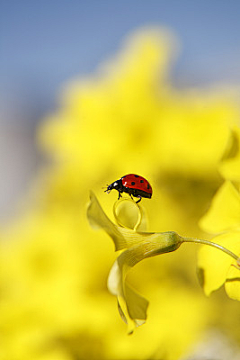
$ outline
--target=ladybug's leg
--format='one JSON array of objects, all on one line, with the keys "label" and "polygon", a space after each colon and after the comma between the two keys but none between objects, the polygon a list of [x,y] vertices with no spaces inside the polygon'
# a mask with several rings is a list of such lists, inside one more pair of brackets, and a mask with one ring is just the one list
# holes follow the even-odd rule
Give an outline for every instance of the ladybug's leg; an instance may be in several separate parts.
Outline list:
[{"label": "ladybug's leg", "polygon": [[141,196],[137,196],[139,197],[139,200],[135,202],[138,203],[141,201],[142,197]]},{"label": "ladybug's leg", "polygon": [[123,197],[122,196],[119,190],[118,200],[121,198],[119,197]]}]

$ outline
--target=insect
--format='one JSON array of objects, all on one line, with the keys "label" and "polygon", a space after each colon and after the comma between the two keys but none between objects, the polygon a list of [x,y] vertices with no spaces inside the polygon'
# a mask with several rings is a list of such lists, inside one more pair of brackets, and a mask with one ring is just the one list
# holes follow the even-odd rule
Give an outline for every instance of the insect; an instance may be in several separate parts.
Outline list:
[{"label": "insect", "polygon": [[114,189],[118,191],[119,194],[118,197],[119,200],[123,192],[128,193],[131,197],[133,200],[132,196],[139,198],[139,199],[136,203],[140,202],[142,198],[142,197],[151,199],[152,195],[152,188],[148,181],[144,178],[141,176],[133,174],[128,174],[115,181],[111,184],[107,185],[107,189],[104,191],[108,193]]}]

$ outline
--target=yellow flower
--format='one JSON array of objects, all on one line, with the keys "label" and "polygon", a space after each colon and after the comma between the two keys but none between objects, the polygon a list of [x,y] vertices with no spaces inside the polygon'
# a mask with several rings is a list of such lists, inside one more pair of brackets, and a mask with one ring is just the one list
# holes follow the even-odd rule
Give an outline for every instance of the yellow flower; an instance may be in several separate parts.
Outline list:
[{"label": "yellow flower", "polygon": [[148,301],[134,291],[126,281],[127,272],[140,261],[147,258],[176,250],[181,245],[182,241],[181,237],[174,232],[156,233],[138,232],[115,225],[110,220],[103,211],[95,195],[92,192],[90,197],[91,201],[89,205],[87,214],[90,224],[94,227],[98,227],[104,229],[110,236],[114,242],[116,251],[126,249],[116,260],[110,272],[108,280],[108,287],[111,293],[117,296],[120,315],[129,326],[129,333],[133,332],[135,326],[138,326],[144,323],[146,319],[146,313],[148,305]]},{"label": "yellow flower", "polygon": [[[203,229],[210,233],[221,233],[214,238],[213,241],[222,246],[227,248],[232,252],[240,255],[240,195],[238,191],[232,183],[227,180],[221,187],[213,199],[211,206],[209,210],[202,219],[200,223]],[[208,295],[213,291],[217,289],[224,284],[227,293],[232,299],[240,300],[240,277],[239,268],[232,266],[233,260],[221,252],[216,252],[216,249],[206,248],[202,248],[199,253],[198,265],[200,269],[203,282],[203,286],[206,294]]]}]

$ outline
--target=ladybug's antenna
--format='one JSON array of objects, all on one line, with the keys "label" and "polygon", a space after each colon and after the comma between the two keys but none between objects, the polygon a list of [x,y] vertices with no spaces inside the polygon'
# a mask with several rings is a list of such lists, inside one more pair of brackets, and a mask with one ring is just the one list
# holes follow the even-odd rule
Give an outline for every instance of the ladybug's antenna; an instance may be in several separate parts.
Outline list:
[{"label": "ladybug's antenna", "polygon": [[103,191],[109,193],[108,186],[109,185],[102,187],[102,189],[107,189],[105,190]]}]

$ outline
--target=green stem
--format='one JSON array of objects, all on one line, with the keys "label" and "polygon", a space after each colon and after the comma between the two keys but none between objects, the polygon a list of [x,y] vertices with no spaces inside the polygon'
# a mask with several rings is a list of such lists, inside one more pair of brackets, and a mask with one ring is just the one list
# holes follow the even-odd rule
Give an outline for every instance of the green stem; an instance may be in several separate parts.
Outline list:
[{"label": "green stem", "polygon": [[183,238],[183,242],[190,242],[202,244],[211,246],[216,248],[224,252],[230,256],[237,261],[239,261],[239,257],[235,254],[226,248],[220,245],[210,241],[206,240],[191,238]]}]

